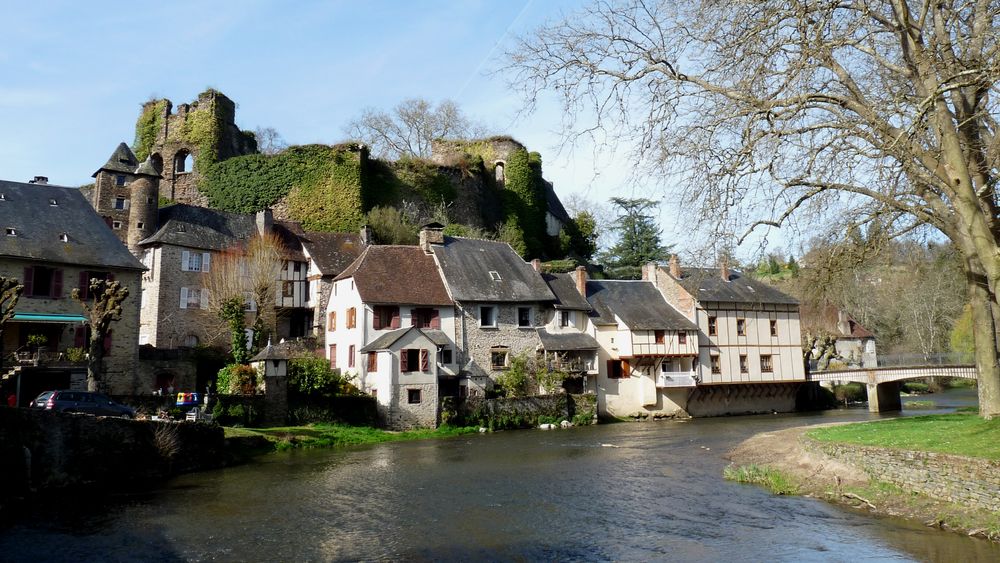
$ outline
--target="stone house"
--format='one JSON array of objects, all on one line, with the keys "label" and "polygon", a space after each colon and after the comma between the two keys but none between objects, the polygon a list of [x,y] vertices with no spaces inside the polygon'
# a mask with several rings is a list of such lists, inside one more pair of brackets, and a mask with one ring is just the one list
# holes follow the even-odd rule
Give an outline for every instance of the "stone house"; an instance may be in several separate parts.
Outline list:
[{"label": "stone house", "polygon": [[436,426],[440,387],[448,393],[457,393],[458,358],[454,337],[456,330],[455,309],[433,258],[418,246],[367,246],[359,257],[334,279],[327,306],[326,325],[327,356],[332,367],[354,378],[354,383],[362,390],[376,396],[383,419],[392,427]]},{"label": "stone house", "polygon": [[831,304],[803,304],[800,308],[802,330],[806,335],[821,336],[832,336],[835,340],[834,345],[837,357],[849,366],[866,367],[878,367],[878,359],[874,334],[846,312]]},{"label": "stone house", "polygon": [[[581,266],[569,274],[554,274],[546,273],[540,274],[556,298],[551,309],[546,311],[546,324],[536,329],[542,346],[543,361],[548,369],[564,372],[569,376],[563,385],[566,390],[573,393],[596,392],[597,377],[599,373],[599,344],[592,334],[588,316],[592,309],[585,296],[587,276],[585,268]],[[540,265],[536,259],[532,264],[537,270]]]},{"label": "stone house", "polygon": [[507,369],[513,356],[521,354],[533,355],[543,348],[538,329],[549,323],[547,316],[556,298],[538,272],[521,258],[507,243],[459,237],[444,237],[440,225],[429,225],[421,231],[420,248],[433,255],[455,306],[456,323],[454,337],[459,350],[458,362],[460,367],[459,396],[478,396],[493,386],[495,379]]},{"label": "stone house", "polygon": [[90,278],[99,277],[118,281],[129,291],[120,320],[113,324],[105,342],[103,391],[114,393],[132,393],[149,389],[151,382],[138,380],[136,368],[137,360],[141,264],[107,226],[79,190],[48,185],[42,182],[31,184],[0,181],[0,226],[5,230],[0,237],[0,275],[18,280],[25,286],[13,318],[3,326],[3,367],[0,371],[4,390],[20,388],[20,405],[44,389],[65,388],[81,389],[86,387],[86,365],[69,361],[68,348],[86,348],[90,334],[81,305],[70,297],[73,288],[86,288]]}]

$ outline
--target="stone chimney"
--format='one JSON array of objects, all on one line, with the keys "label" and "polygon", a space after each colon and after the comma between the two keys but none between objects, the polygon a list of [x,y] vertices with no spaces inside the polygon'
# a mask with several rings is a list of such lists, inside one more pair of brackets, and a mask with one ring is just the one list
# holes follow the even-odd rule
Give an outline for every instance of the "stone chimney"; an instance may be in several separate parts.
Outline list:
[{"label": "stone chimney", "polygon": [[444,226],[439,223],[429,223],[421,228],[419,236],[419,245],[425,252],[429,254],[433,252],[431,244],[444,244],[444,239],[443,230]]},{"label": "stone chimney", "polygon": [[536,259],[531,260],[531,265],[535,272],[541,273],[541,260],[536,258]]},{"label": "stone chimney", "polygon": [[44,176],[34,176],[34,178],[27,183],[31,184],[46,185],[48,184],[48,177]]},{"label": "stone chimney", "polygon": [[720,275],[723,281],[730,282],[730,274],[728,256],[722,256],[720,263]]},{"label": "stone chimney", "polygon": [[255,220],[257,231],[260,236],[264,236],[273,231],[273,214],[270,208],[266,208],[256,213]]},{"label": "stone chimney", "polygon": [[641,279],[645,281],[651,281],[655,283],[657,275],[658,264],[654,262],[646,262],[641,268]]},{"label": "stone chimney", "polygon": [[373,232],[371,228],[367,225],[363,225],[360,229],[359,236],[360,234],[360,241],[362,246],[370,246],[373,242]]},{"label": "stone chimney", "polygon": [[680,265],[679,260],[676,254],[673,254],[670,259],[669,264],[669,271],[670,275],[676,279],[681,279],[682,275],[682,271]]},{"label": "stone chimney", "polygon": [[583,296],[586,297],[586,292],[587,272],[586,267],[581,265],[576,268],[574,272],[574,279],[577,291]]},{"label": "stone chimney", "polygon": [[852,331],[851,329],[851,325],[847,316],[846,312],[838,309],[837,314],[838,318],[837,327],[838,331],[843,335],[850,335]]}]

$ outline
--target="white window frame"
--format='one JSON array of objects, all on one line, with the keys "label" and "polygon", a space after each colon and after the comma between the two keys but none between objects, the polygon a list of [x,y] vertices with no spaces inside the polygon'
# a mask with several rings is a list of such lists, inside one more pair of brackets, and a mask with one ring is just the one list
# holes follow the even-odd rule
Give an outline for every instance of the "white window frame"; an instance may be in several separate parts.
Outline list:
[{"label": "white window frame", "polygon": [[211,254],[207,252],[200,253],[183,250],[181,258],[181,271],[203,272],[203,273],[210,271]]},{"label": "white window frame", "polygon": [[208,308],[209,302],[209,290],[205,288],[196,288],[180,287],[180,309],[200,309],[204,310]]}]

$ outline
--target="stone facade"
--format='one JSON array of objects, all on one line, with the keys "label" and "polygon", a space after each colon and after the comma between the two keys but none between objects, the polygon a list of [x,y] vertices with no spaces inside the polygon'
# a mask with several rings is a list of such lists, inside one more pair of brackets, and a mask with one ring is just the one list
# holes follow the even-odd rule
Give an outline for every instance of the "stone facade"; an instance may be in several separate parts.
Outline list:
[{"label": "stone facade", "polygon": [[[229,332],[220,329],[222,325],[217,316],[207,309],[207,300],[202,300],[200,293],[205,284],[205,271],[182,271],[182,259],[185,252],[211,254],[201,250],[170,245],[148,247],[143,255],[143,262],[150,269],[144,274],[139,343],[166,348],[189,347],[199,344],[228,346]],[[182,288],[189,297],[185,302],[185,307],[181,307]],[[197,290],[200,296],[196,302],[191,296],[191,290]]]},{"label": "stone facade", "polygon": [[[468,378],[460,384],[467,388],[461,392],[470,396],[480,396],[492,387],[497,377],[503,373],[506,369],[493,369],[492,355],[495,350],[506,350],[508,366],[511,358],[522,353],[533,355],[542,347],[536,329],[546,324],[546,309],[537,303],[463,303],[456,306],[458,316],[455,339],[461,349],[461,363],[463,374]],[[481,327],[480,322],[483,307],[495,307],[496,314],[496,327]],[[528,308],[531,312],[531,323],[527,326],[518,326],[518,308]]]},{"label": "stone facade", "polygon": [[841,443],[821,442],[807,439],[806,447],[817,450],[861,469],[874,480],[892,483],[909,491],[916,491],[938,499],[996,512],[1000,511],[1000,461],[971,458],[940,453],[890,449]]}]

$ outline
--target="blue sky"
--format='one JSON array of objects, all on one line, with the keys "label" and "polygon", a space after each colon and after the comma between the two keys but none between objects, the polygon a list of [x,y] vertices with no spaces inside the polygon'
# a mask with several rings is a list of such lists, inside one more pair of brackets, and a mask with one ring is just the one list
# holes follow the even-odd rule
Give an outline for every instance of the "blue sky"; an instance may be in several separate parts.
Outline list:
[{"label": "blue sky", "polygon": [[[238,103],[237,122],[240,128],[275,127],[290,144],[344,141],[344,125],[366,107],[389,108],[408,97],[456,100],[470,117],[483,122],[498,133],[508,133],[543,155],[545,174],[565,201],[573,192],[596,202],[618,195],[655,196],[655,192],[626,185],[629,168],[626,150],[595,165],[589,151],[557,151],[560,113],[546,103],[529,119],[515,119],[521,102],[499,76],[490,75],[510,38],[576,8],[583,0],[470,0],[279,2],[245,0],[238,2],[99,2],[37,2],[7,5],[0,54],[0,178],[25,181],[36,175],[47,175],[52,183],[71,186],[85,184],[121,140],[131,144],[141,104],[151,97],[165,97],[180,105],[210,86],[222,91]],[[680,210],[661,207],[664,241],[683,246]]]}]

